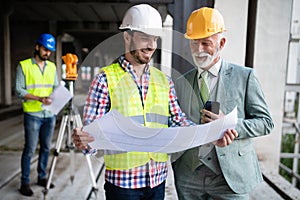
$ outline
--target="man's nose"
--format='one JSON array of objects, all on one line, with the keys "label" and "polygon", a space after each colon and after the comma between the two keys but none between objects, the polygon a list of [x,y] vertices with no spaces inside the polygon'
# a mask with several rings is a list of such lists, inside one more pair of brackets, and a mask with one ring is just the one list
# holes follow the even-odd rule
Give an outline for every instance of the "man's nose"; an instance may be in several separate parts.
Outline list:
[{"label": "man's nose", "polygon": [[157,47],[157,41],[154,39],[149,39],[147,46],[147,48],[156,49]]},{"label": "man's nose", "polygon": [[45,50],[48,55],[52,54],[51,53],[51,51],[47,49]]},{"label": "man's nose", "polygon": [[196,46],[196,50],[199,52],[203,52],[204,50],[204,46],[200,43],[202,42],[197,42]]}]

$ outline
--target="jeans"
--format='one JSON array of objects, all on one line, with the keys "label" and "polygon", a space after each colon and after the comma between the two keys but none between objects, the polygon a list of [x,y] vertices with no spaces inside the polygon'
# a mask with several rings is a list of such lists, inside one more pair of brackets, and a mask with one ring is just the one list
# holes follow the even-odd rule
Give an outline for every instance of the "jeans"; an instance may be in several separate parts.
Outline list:
[{"label": "jeans", "polygon": [[104,186],[106,198],[106,200],[122,200],[126,199],[135,200],[164,200],[165,190],[165,181],[159,185],[153,188],[148,187],[144,188],[132,189],[121,188],[114,185],[106,181]]},{"label": "jeans", "polygon": [[51,145],[53,135],[56,121],[56,117],[55,116],[47,118],[42,118],[34,116],[24,113],[24,121],[25,139],[25,143],[21,159],[21,173],[22,171],[21,180],[21,184],[26,184],[30,183],[30,168],[31,160],[35,153],[38,141],[39,139],[40,144],[40,148],[39,152],[37,172],[38,172],[38,178],[41,179],[46,178],[46,171]]}]

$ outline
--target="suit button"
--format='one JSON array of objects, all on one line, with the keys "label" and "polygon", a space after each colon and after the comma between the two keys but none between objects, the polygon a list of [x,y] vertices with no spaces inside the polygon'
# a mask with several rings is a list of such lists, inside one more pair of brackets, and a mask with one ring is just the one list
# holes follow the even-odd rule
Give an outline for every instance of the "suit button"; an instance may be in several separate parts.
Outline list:
[{"label": "suit button", "polygon": [[207,160],[211,160],[213,158],[209,157],[208,156]]}]

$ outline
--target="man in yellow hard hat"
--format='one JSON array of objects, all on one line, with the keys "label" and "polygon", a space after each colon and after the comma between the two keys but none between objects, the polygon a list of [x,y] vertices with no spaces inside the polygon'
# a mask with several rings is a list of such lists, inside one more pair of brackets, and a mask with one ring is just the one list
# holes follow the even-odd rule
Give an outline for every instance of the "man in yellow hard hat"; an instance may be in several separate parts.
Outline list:
[{"label": "man in yellow hard hat", "polygon": [[187,150],[182,156],[173,163],[173,167],[177,192],[180,200],[215,199],[249,199],[249,192],[259,183],[263,180],[253,144],[252,138],[269,134],[274,126],[261,87],[253,69],[233,64],[226,61],[220,57],[220,53],[226,43],[226,39],[223,34],[225,30],[224,21],[222,16],[218,10],[211,8],[204,7],[192,12],[188,20],[185,36],[190,42],[190,47],[195,66],[195,68],[178,78],[175,82],[175,87],[180,105],[182,109],[190,119],[199,124],[211,122],[230,112],[236,107],[238,111],[238,122],[235,129],[239,136],[229,145],[223,148],[214,145],[213,143]]}]

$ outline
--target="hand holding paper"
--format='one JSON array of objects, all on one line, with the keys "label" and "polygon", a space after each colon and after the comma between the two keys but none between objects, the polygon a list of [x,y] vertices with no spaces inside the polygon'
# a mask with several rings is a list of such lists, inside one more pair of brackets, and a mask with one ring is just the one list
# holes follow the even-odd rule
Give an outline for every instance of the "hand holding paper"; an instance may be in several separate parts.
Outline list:
[{"label": "hand holding paper", "polygon": [[115,110],[113,110],[82,129],[94,137],[95,141],[88,144],[95,149],[101,149],[121,151],[159,152],[166,153],[172,153],[181,151],[208,143],[215,141],[223,137],[224,133],[227,129],[233,129],[237,122],[237,109],[235,108],[232,112],[222,118],[221,118],[210,123],[187,127],[161,128],[148,128],[136,123],[128,117],[123,116]]},{"label": "hand holding paper", "polygon": [[60,111],[72,97],[72,95],[64,86],[60,85],[59,86],[55,88],[55,89],[52,93],[50,97],[52,101],[52,103],[48,105],[43,104],[42,107],[47,110],[48,110],[57,115]]}]

